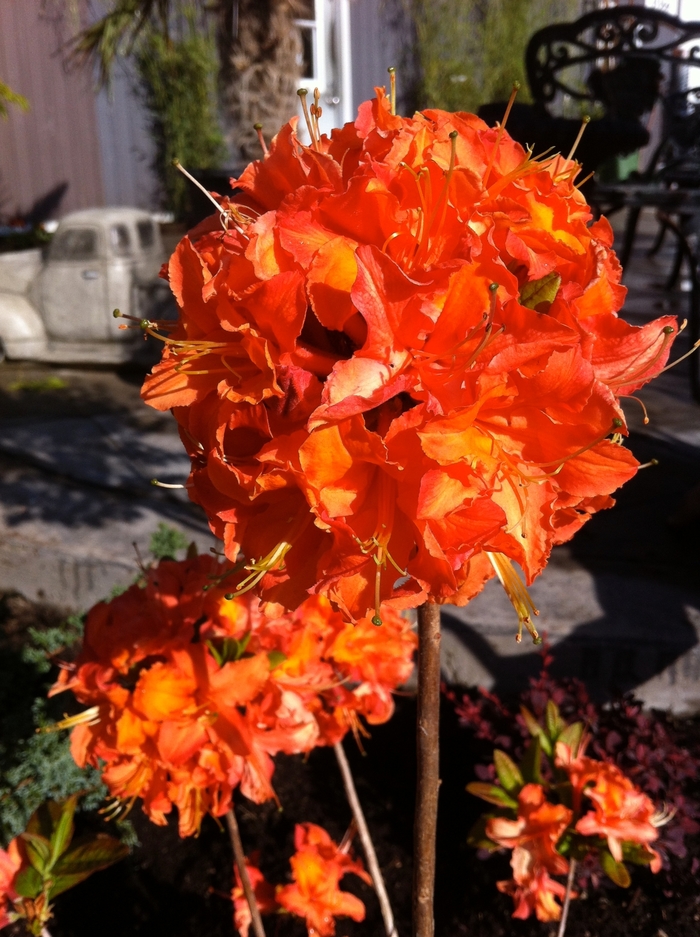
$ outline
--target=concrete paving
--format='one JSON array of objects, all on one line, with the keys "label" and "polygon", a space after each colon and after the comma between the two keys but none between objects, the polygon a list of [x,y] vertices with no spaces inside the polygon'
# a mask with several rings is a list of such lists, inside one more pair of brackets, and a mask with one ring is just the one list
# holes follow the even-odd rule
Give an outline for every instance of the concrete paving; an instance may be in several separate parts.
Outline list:
[{"label": "concrete paving", "polygon": [[[68,607],[83,609],[135,575],[137,550],[144,556],[151,535],[161,521],[177,527],[206,551],[214,542],[201,511],[186,500],[185,492],[153,489],[150,478],[177,483],[185,480],[188,467],[172,419],[154,414],[137,398],[140,374],[45,368],[31,365],[3,365],[0,369],[0,590],[12,589]],[[687,365],[681,365],[641,393],[651,418],[645,426],[639,404],[630,400],[631,449],[642,462],[658,458],[659,466],[644,470],[621,491],[617,507],[594,518],[569,545],[556,549],[547,569],[531,589],[541,614],[538,624],[552,642],[555,674],[582,676],[599,699],[634,688],[649,704],[681,712],[700,711],[700,407],[690,400]],[[538,670],[540,656],[530,643],[515,644],[516,617],[500,587],[494,581],[466,609],[444,608],[443,676],[453,683],[482,685],[501,690],[516,688]],[[671,261],[669,250],[650,260],[643,255],[655,232],[653,220],[645,218],[625,280],[630,290],[625,316],[637,324],[668,312],[684,317],[688,296],[681,288],[668,294],[659,289]],[[51,378],[64,382],[61,391],[49,389]],[[683,336],[675,355],[684,351]]]}]

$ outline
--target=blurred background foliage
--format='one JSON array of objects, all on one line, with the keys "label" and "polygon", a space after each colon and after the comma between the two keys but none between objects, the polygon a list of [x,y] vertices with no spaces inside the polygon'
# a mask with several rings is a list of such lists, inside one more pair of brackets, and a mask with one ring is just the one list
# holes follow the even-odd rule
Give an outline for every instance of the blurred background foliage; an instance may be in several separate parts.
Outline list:
[{"label": "blurred background foliage", "polygon": [[452,111],[475,111],[481,104],[507,99],[516,80],[521,83],[519,101],[530,101],[525,72],[524,56],[528,41],[535,31],[547,24],[575,19],[581,12],[581,0],[407,0],[416,29],[418,58],[421,75],[418,92],[420,107],[437,107]]},{"label": "blurred background foliage", "polygon": [[217,69],[217,58],[214,37],[208,29],[197,23],[194,15],[188,15],[178,36],[174,37],[152,29],[143,32],[135,50],[135,60],[139,81],[140,94],[149,114],[151,134],[156,146],[156,154],[153,165],[161,184],[163,204],[179,219],[185,217],[188,201],[187,180],[172,164],[176,158],[185,166],[201,169],[221,166],[226,160],[226,149],[217,114],[215,85]]}]

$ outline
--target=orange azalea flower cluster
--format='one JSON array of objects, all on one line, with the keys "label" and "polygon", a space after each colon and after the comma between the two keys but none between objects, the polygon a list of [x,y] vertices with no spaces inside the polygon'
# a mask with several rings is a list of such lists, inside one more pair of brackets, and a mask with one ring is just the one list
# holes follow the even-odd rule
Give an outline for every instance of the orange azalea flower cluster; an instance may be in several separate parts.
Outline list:
[{"label": "orange azalea flower cluster", "polygon": [[15,882],[22,868],[28,865],[20,850],[18,840],[14,838],[9,844],[7,850],[0,849],[0,930],[15,921],[19,915],[15,910],[15,901],[20,898],[15,889]]},{"label": "orange azalea flower cluster", "polygon": [[663,369],[678,324],[669,316],[635,328],[616,316],[625,294],[607,220],[592,221],[591,211],[574,183],[580,165],[561,156],[535,159],[501,129],[490,128],[474,115],[429,110],[407,118],[395,116],[381,89],[375,99],[360,106],[358,119],[325,137],[310,119],[311,147],[298,142],[295,118],[279,132],[263,159],[250,165],[235,183],[242,193],[180,243],[166,270],[181,313],[172,332],[163,325],[164,354],[143,387],[144,400],[159,410],[173,410],[191,460],[190,495],[205,510],[231,561],[242,551],[248,564],[234,591],[259,586],[264,596],[292,608],[310,592],[327,596],[349,617],[379,616],[381,601],[409,608],[426,600],[464,604],[495,574],[502,580],[524,624],[530,626],[528,598],[510,563],[519,562],[529,581],[542,570],[553,545],[568,540],[594,512],[612,505],[611,493],[636,473],[638,462],[621,444],[626,428],[619,402]]},{"label": "orange azalea flower cluster", "polygon": [[[557,849],[566,834],[579,834],[576,849],[600,853],[606,846],[615,863],[623,863],[623,846],[637,846],[634,862],[648,862],[653,873],[661,868],[660,855],[649,846],[658,836],[659,817],[652,802],[614,765],[585,757],[582,745],[574,756],[571,747],[557,743],[555,765],[564,771],[571,789],[572,807],[548,802],[543,784],[528,783],[518,792],[516,820],[493,816],[486,824],[486,835],[493,842],[513,850],[511,861],[513,879],[496,883],[499,890],[513,896],[515,907],[513,917],[525,919],[534,911],[540,921],[560,920],[561,908],[556,899],[564,897],[566,888],[550,876],[567,874],[570,862]],[[587,843],[580,837],[592,837]]]},{"label": "orange azalea flower cluster", "polygon": [[374,725],[386,721],[393,712],[392,691],[409,677],[416,638],[409,624],[390,608],[383,611],[385,627],[377,630],[367,618],[348,625],[324,597],[310,597],[292,614],[251,597],[226,599],[226,584],[235,569],[209,555],[178,562],[164,560],[144,573],[143,580],[109,602],[101,602],[88,612],[83,649],[75,663],[63,670],[51,693],[69,689],[88,710],[58,725],[75,726],[70,743],[76,763],[98,765],[111,794],[120,803],[142,798],[144,811],[156,824],[164,824],[174,804],[178,808],[180,834],[196,833],[206,812],[221,817],[230,807],[234,787],[257,803],[272,797],[273,754],[306,752],[319,745],[333,745],[349,730],[361,731],[361,718]]},{"label": "orange azalea flower cluster", "polygon": [[[365,906],[359,898],[340,889],[339,884],[344,874],[353,873],[371,885],[371,878],[365,870],[361,861],[352,859],[349,853],[349,844],[338,846],[324,829],[312,823],[297,824],[295,831],[295,853],[290,860],[294,883],[273,888],[255,865],[246,865],[259,909],[263,913],[286,911],[305,919],[309,937],[332,937],[335,933],[335,918],[342,915],[359,922],[365,919]],[[239,872],[236,867],[236,885],[232,892],[234,907],[234,922],[242,937],[247,937],[251,921],[250,910],[242,889]]]}]

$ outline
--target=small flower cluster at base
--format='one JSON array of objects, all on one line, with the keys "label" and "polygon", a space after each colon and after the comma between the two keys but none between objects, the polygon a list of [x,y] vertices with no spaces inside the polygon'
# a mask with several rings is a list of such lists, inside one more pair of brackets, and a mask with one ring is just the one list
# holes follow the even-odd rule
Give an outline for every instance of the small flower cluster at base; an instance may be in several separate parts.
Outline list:
[{"label": "small flower cluster at base", "polygon": [[89,709],[60,723],[58,727],[74,727],[70,745],[77,764],[99,767],[117,810],[141,797],[146,814],[157,824],[164,824],[173,806],[178,807],[181,836],[196,833],[206,812],[221,817],[229,808],[235,787],[256,803],[272,798],[273,754],[307,752],[319,745],[333,745],[349,731],[362,732],[362,719],[373,725],[385,722],[393,713],[392,691],[409,678],[417,639],[409,623],[391,609],[383,610],[384,627],[378,628],[365,618],[349,625],[324,597],[310,596],[294,613],[261,603],[253,597],[226,598],[233,567],[206,555],[179,562],[165,560],[145,571],[142,581],[108,603],[100,603],[88,612],[83,649],[74,664],[65,666],[51,693],[69,689]]},{"label": "small flower cluster at base", "polygon": [[[339,884],[344,875],[352,873],[371,885],[371,878],[365,870],[361,861],[353,859],[349,852],[350,842],[338,846],[324,829],[314,824],[306,823],[296,825],[294,841],[296,851],[290,860],[293,883],[274,887],[265,880],[263,875],[254,864],[246,865],[260,913],[287,912],[305,919],[309,937],[332,937],[335,933],[335,917],[349,917],[358,922],[365,919],[365,906],[359,898],[340,889]],[[239,873],[236,868],[236,885],[232,892],[234,907],[234,922],[242,937],[247,937],[251,921],[250,911],[244,895]]]},{"label": "small flower cluster at base", "polygon": [[[566,726],[555,704],[549,701],[544,728],[523,708],[523,715],[534,739],[518,767],[504,751],[496,750],[493,761],[499,784],[469,783],[467,790],[500,808],[498,814],[485,816],[472,832],[472,844],[491,849],[502,847],[512,849],[511,866],[514,878],[496,883],[499,890],[513,897],[515,909],[512,917],[526,919],[534,912],[539,921],[557,921],[562,915],[558,899],[565,898],[566,888],[552,877],[569,873],[571,861],[594,855],[609,878],[625,887],[631,883],[625,861],[648,866],[656,873],[661,867],[660,855],[649,845],[658,838],[658,826],[668,819],[657,813],[652,802],[614,765],[584,756],[586,742],[582,722]],[[542,771],[542,755],[548,759]]]}]

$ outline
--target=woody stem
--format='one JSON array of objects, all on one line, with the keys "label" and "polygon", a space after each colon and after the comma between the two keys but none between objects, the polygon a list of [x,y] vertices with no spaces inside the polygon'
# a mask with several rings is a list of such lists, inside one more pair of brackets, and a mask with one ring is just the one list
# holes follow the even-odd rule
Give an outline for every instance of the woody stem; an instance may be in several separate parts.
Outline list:
[{"label": "woody stem", "polygon": [[334,750],[341,774],[346,794],[357,828],[379,903],[385,927],[387,937],[398,937],[392,910],[372,840],[356,790],[350,767],[341,741],[334,744]]},{"label": "woody stem", "polygon": [[226,813],[226,820],[234,854],[234,861],[239,873],[243,890],[250,910],[255,937],[266,937],[262,921],[248,873],[245,861],[245,856],[239,829],[233,808]]},{"label": "woody stem", "polygon": [[576,866],[576,860],[572,858],[570,863],[562,912],[557,937],[564,937],[567,921],[574,881]]},{"label": "woody stem", "polygon": [[439,718],[440,696],[440,607],[427,601],[418,610],[418,634],[419,638],[418,661],[417,733],[417,782],[414,833],[413,937],[434,937],[434,897],[436,850],[436,838],[439,779]]}]

